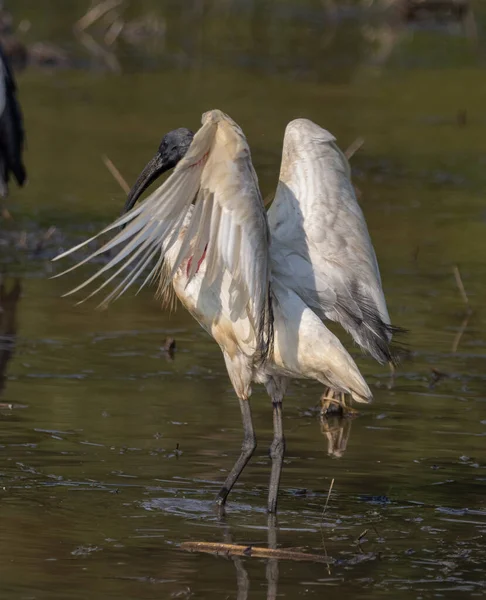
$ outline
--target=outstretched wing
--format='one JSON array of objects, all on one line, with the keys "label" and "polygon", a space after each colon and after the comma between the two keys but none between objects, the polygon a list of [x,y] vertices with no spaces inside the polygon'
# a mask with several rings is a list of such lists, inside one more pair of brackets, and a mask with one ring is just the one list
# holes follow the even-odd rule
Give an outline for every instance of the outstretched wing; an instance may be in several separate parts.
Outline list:
[{"label": "outstretched wing", "polygon": [[[257,351],[265,358],[271,344],[273,328],[270,293],[269,237],[266,216],[246,139],[239,126],[221,111],[213,110],[203,115],[201,128],[195,135],[187,154],[178,164],[168,179],[142,203],[101,232],[105,233],[126,225],[113,239],[73,268],[108,250],[123,245],[117,254],[92,277],[70,293],[74,293],[114,266],[121,264],[114,274],[90,295],[96,293],[115,277],[133,265],[124,278],[104,301],[108,302],[120,296],[138,277],[155,258],[155,264],[142,285],[153,278],[158,278],[166,286],[182,266],[189,282],[195,274],[201,261],[204,257],[206,285],[226,270],[231,276],[230,301],[231,319],[248,317],[257,336]],[[179,247],[177,254],[171,253],[170,265],[162,265],[169,251]],[[61,258],[87,244],[89,240],[55,258]]]},{"label": "outstretched wing", "polygon": [[296,291],[301,297],[321,318],[339,322],[353,337],[358,344],[380,362],[393,361],[390,345],[392,332],[377,261],[363,214],[358,204],[351,181],[348,161],[335,142],[335,138],[328,132],[307,119],[298,119],[289,123],[285,133],[281,168],[276,197],[268,213],[272,241],[271,250],[275,272],[286,285]]},{"label": "outstretched wing", "polygon": [[21,187],[25,181],[26,174],[22,159],[24,140],[24,133],[21,109],[16,96],[17,90],[14,78],[6,56],[0,46],[0,195],[4,197],[8,194],[8,182],[11,171]]}]

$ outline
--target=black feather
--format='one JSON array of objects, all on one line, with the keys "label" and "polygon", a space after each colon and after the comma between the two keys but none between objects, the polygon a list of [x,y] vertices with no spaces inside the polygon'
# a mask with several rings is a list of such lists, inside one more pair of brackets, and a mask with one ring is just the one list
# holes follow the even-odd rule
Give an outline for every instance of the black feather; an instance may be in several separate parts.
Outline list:
[{"label": "black feather", "polygon": [[17,89],[12,70],[9,64],[8,59],[0,46],[0,59],[3,69],[2,80],[0,84],[4,86],[5,92],[5,106],[0,118],[0,195],[4,197],[8,194],[8,184],[11,172],[13,174],[19,186],[23,185],[26,179],[26,171],[22,159],[25,138],[22,114],[20,106],[17,99]]},{"label": "black feather", "polygon": [[408,352],[401,343],[392,342],[392,337],[406,334],[407,330],[387,323],[382,319],[376,306],[372,300],[356,290],[353,290],[352,297],[361,310],[361,316],[357,316],[354,312],[347,307],[346,302],[339,298],[335,310],[342,325],[352,336],[355,341],[363,350],[367,352],[381,364],[390,363],[396,366]]}]

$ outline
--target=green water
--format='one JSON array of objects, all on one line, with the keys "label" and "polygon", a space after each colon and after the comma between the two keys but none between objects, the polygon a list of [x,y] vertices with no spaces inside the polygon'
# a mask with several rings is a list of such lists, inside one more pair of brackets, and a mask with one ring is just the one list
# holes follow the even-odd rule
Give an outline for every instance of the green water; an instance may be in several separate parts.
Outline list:
[{"label": "green water", "polygon": [[[7,206],[14,220],[1,222],[0,255],[7,292],[17,279],[23,291],[18,302],[1,294],[0,330],[16,341],[13,353],[0,352],[0,366],[5,376],[0,397],[0,592],[5,599],[90,598],[343,598],[449,598],[485,596],[486,474],[486,317],[484,309],[486,270],[486,85],[482,49],[454,31],[406,31],[382,66],[377,66],[356,18],[338,24],[329,50],[319,21],[287,20],[277,10],[292,3],[265,2],[255,16],[221,12],[233,3],[193,3],[202,10],[202,25],[192,13],[175,15],[176,4],[166,3],[171,56],[183,51],[191,59],[175,65],[163,53],[152,64],[145,50],[121,49],[122,74],[83,68],[51,72],[30,68],[17,75],[28,135],[29,186],[12,190]],[[119,215],[125,196],[101,161],[106,154],[132,183],[166,131],[181,126],[197,128],[202,111],[220,107],[241,124],[248,138],[264,196],[273,190],[277,180],[284,126],[292,117],[307,116],[333,132],[344,149],[360,136],[366,143],[352,159],[354,178],[380,263],[390,313],[395,323],[410,330],[406,340],[412,353],[391,382],[388,373],[348,344],[376,398],[355,420],[320,422],[317,406],[322,387],[311,382],[295,382],[284,403],[287,456],[282,477],[277,536],[278,547],[298,549],[329,557],[328,565],[247,558],[234,560],[180,550],[181,542],[196,541],[267,545],[266,493],[270,470],[267,449],[272,436],[271,406],[264,392],[257,387],[252,401],[259,448],[230,497],[225,521],[217,517],[211,501],[238,453],[242,435],[238,408],[218,347],[181,308],[171,316],[161,311],[151,289],[129,294],[104,312],[61,296],[95,267],[53,281],[52,255]],[[71,22],[85,12],[88,2],[49,2],[50,10],[39,14],[27,0],[18,0],[18,18],[31,18],[34,24],[26,37],[64,41],[81,57],[70,32]],[[466,323],[465,307],[452,273],[458,264],[473,312]],[[178,344],[173,362],[161,348],[169,336]],[[37,253],[36,246],[50,225],[57,229]],[[179,39],[199,40],[195,50],[178,43]],[[322,3],[304,3],[318,14]],[[188,36],[187,22],[201,26]],[[21,247],[22,230],[26,232],[27,250]],[[329,486],[335,483],[325,511]]]}]

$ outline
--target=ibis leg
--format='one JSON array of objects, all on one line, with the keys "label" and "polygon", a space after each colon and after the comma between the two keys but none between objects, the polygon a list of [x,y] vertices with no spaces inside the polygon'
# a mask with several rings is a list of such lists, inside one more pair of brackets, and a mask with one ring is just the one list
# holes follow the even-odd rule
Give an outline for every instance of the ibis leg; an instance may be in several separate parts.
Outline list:
[{"label": "ibis leg", "polygon": [[342,393],[340,393],[341,400],[342,414],[342,415],[346,417],[350,417],[354,416],[358,414],[358,411],[346,403],[346,394]]},{"label": "ibis leg", "polygon": [[274,437],[270,449],[270,453],[272,464],[268,500],[268,512],[275,515],[277,508],[277,499],[280,479],[285,450],[285,439],[283,431],[282,414],[282,400],[272,401],[273,409],[273,415]]},{"label": "ibis leg", "polygon": [[330,388],[325,388],[325,391],[321,398],[321,415],[324,416],[329,413],[334,412],[335,409],[331,409],[331,406],[335,404],[339,407],[340,406],[339,401],[336,397],[336,393]]},{"label": "ibis leg", "polygon": [[216,503],[221,506],[225,504],[228,495],[246,465],[255,451],[257,443],[253,425],[249,399],[239,399],[244,431],[244,436],[242,446],[241,453],[235,464],[227,477],[223,486],[216,497]]}]

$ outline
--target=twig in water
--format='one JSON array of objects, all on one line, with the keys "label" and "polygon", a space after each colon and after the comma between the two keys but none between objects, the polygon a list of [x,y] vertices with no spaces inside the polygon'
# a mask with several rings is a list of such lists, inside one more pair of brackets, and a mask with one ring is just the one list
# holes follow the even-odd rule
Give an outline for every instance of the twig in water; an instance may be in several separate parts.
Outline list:
[{"label": "twig in water", "polygon": [[331,575],[330,563],[324,539],[324,535],[322,525],[322,521],[327,507],[332,490],[334,483],[334,478],[333,478],[330,485],[328,493],[323,511],[321,517],[320,530],[321,528],[321,538],[324,550],[326,561],[328,574]]},{"label": "twig in water", "polygon": [[355,153],[364,145],[364,138],[360,137],[358,137],[346,150],[344,153],[347,159],[350,160]]},{"label": "twig in water", "polygon": [[471,311],[471,310],[468,297],[460,274],[459,268],[455,265],[454,264],[453,271],[456,283],[459,289],[459,291],[463,300],[466,305],[468,312]]},{"label": "twig in water", "polygon": [[454,264],[453,271],[456,283],[458,287],[462,299],[466,306],[466,312],[465,316],[457,333],[453,341],[452,348],[452,352],[457,352],[461,339],[468,325],[470,317],[473,313],[473,310],[470,305],[469,301],[462,279],[458,266]]},{"label": "twig in water", "polygon": [[452,346],[452,351],[453,353],[457,352],[460,341],[468,325],[471,314],[472,311],[467,313],[454,339]]},{"label": "twig in water", "polygon": [[278,559],[282,560],[305,561],[323,563],[329,563],[329,558],[321,555],[309,554],[290,550],[266,548],[249,545],[250,546],[224,543],[200,542],[194,541],[192,542],[183,542],[180,546],[181,550],[192,551],[196,551],[226,556],[241,556]]},{"label": "twig in water", "polygon": [[127,182],[121,174],[120,172],[114,164],[106,155],[102,155],[102,159],[105,165],[125,193],[128,194],[130,191],[130,187]]},{"label": "twig in water", "polygon": [[356,545],[360,551],[360,552],[364,553],[363,549],[361,545],[361,542],[366,535],[369,530],[370,529],[365,529],[358,537],[355,543],[356,543]]},{"label": "twig in water", "polygon": [[366,529],[358,536],[357,540],[357,544],[361,544],[360,543],[363,538],[367,533],[370,530]]},{"label": "twig in water", "polygon": [[333,487],[335,479],[333,478],[330,485],[328,493],[323,511],[321,517],[321,522],[323,518],[328,505],[328,504]]}]

